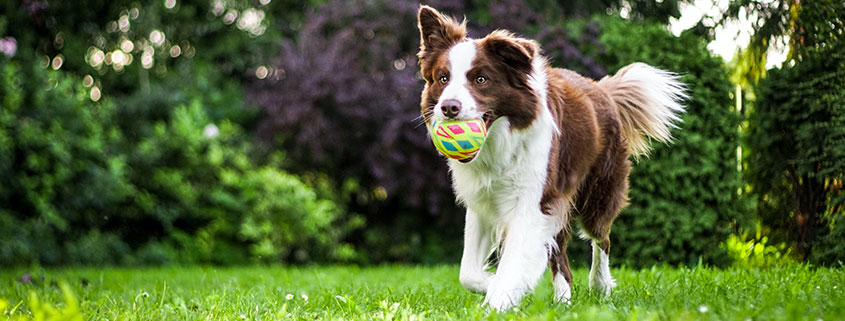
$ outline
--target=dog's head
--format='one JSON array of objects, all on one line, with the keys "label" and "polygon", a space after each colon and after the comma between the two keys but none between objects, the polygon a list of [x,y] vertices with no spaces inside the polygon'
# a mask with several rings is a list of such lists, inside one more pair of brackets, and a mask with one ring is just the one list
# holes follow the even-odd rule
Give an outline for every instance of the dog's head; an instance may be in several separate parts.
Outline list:
[{"label": "dog's head", "polygon": [[422,95],[421,112],[428,125],[434,120],[462,120],[483,118],[488,128],[499,118],[506,118],[512,130],[527,128],[539,114],[538,98],[530,83],[535,61],[539,54],[539,45],[534,41],[517,37],[505,31],[494,31],[482,39],[475,40],[466,37],[466,25],[442,14],[429,6],[421,6],[418,15],[418,24],[421,35],[421,45],[418,55],[421,74],[426,83]]}]

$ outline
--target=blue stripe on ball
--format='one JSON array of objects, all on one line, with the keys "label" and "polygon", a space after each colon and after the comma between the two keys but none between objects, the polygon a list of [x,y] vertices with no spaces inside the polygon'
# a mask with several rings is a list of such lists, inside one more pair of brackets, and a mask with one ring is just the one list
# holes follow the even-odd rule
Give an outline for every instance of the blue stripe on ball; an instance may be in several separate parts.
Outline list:
[{"label": "blue stripe on ball", "polygon": [[452,144],[448,142],[444,141],[442,141],[443,146],[448,150],[451,151],[458,151],[458,149]]}]

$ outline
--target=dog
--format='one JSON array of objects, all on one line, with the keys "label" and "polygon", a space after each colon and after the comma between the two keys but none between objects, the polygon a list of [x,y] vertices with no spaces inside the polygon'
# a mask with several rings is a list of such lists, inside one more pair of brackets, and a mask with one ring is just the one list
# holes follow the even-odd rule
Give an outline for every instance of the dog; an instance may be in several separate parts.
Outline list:
[{"label": "dog", "polygon": [[[671,141],[670,130],[677,127],[684,109],[682,101],[688,97],[678,75],[640,63],[634,63],[597,82],[569,70],[551,67],[536,41],[522,38],[503,30],[494,31],[482,39],[471,39],[466,36],[466,20],[461,23],[424,4],[417,12],[421,41],[418,57],[420,72],[425,81],[421,99],[421,114],[427,124],[438,121],[482,119],[489,130],[481,152],[469,161],[448,160],[454,190],[458,202],[467,208],[464,240],[459,279],[464,288],[485,295],[484,304],[489,308],[501,311],[519,304],[523,296],[534,288],[549,265],[553,274],[554,299],[559,302],[570,303],[572,276],[565,249],[570,237],[570,225],[574,221],[579,224],[582,238],[592,240],[592,263],[589,278],[589,287],[607,297],[615,284],[609,270],[610,230],[612,222],[627,203],[628,177],[631,167],[629,155],[646,155],[649,150],[648,137],[666,143]],[[499,259],[495,274],[488,272],[488,259],[496,251]]]}]

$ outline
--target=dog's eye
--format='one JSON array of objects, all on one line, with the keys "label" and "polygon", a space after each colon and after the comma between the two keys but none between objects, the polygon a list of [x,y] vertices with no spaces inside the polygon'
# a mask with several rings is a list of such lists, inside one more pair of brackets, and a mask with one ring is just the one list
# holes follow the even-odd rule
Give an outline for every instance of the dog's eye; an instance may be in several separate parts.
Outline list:
[{"label": "dog's eye", "polygon": [[448,77],[444,76],[442,76],[439,78],[439,82],[442,84],[446,84],[448,81]]},{"label": "dog's eye", "polygon": [[487,78],[483,76],[479,76],[474,80],[479,84],[483,84],[487,82]]}]

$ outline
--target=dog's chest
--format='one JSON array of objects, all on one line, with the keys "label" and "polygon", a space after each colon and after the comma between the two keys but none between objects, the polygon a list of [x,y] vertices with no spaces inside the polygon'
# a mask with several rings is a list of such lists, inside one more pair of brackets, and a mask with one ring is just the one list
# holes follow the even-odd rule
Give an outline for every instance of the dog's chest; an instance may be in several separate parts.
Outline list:
[{"label": "dog's chest", "polygon": [[457,198],[462,202],[471,210],[483,217],[492,218],[500,217],[503,211],[504,204],[503,200],[510,195],[515,195],[519,193],[517,185],[515,181],[517,174],[510,170],[506,172],[499,172],[489,168],[481,168],[469,170],[453,170],[453,184]]},{"label": "dog's chest", "polygon": [[546,179],[548,156],[551,140],[551,133],[547,130],[543,131],[533,128],[521,133],[512,133],[506,128],[497,132],[494,128],[478,159],[469,164],[451,163],[453,185],[458,200],[487,221],[503,219],[508,215],[532,209],[527,207],[539,207]]}]

